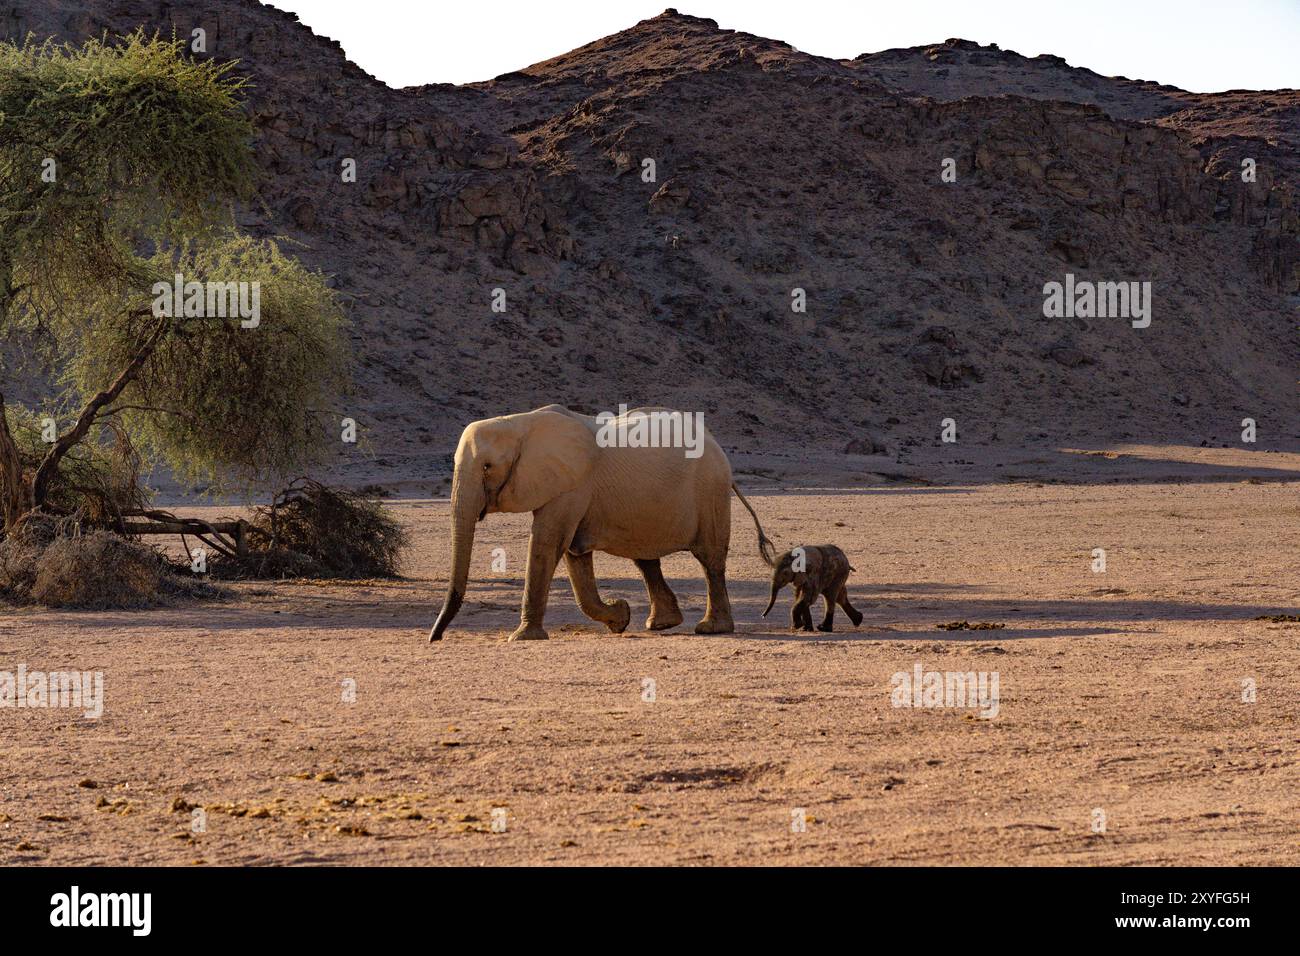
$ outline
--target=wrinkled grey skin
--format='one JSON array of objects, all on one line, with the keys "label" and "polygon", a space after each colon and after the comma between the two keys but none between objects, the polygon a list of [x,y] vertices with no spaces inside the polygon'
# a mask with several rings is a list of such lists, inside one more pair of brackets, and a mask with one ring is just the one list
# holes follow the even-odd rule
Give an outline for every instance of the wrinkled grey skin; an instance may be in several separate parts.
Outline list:
[{"label": "wrinkled grey skin", "polygon": [[[826,600],[826,614],[816,630],[832,632],[835,604],[843,608],[856,627],[862,622],[862,616],[849,602],[846,587],[847,576],[853,569],[843,551],[834,545],[821,545],[789,550],[780,555],[773,565],[769,603],[763,614],[764,618],[769,613],[780,590],[789,583],[794,585],[796,597],[791,613],[792,630],[813,631],[810,605],[820,595]],[[803,571],[795,571],[797,550],[803,551]]]}]

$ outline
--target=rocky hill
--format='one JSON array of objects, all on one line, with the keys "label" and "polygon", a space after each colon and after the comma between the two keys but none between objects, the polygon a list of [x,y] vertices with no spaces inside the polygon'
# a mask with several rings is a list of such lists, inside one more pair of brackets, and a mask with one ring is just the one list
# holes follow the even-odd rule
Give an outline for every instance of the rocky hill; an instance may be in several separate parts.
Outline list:
[{"label": "rocky hill", "polygon": [[[589,411],[650,402],[703,411],[725,447],[744,452],[885,448],[893,458],[938,440],[940,419],[955,418],[963,442],[1005,444],[1116,439],[1229,442],[1244,416],[1259,419],[1262,441],[1300,436],[1294,389],[1300,362],[1300,234],[1296,197],[1299,93],[1193,94],[1149,82],[1101,77],[1052,57],[1028,58],[962,41],[833,61],[671,11],[577,50],[480,84],[390,89],[347,61],[343,51],[284,13],[250,0],[101,0],[92,11],[76,0],[0,0],[0,34],[78,39],[104,32],[206,30],[208,56],[236,60],[252,80],[264,203],[242,214],[250,229],[298,239],[302,257],[329,272],[350,303],[358,358],[357,389],[344,408],[367,429],[372,473],[381,482],[444,475],[458,431],[471,419],[558,401]],[[1083,280],[1151,282],[1151,326],[1134,329],[1126,318],[1044,318],[1043,286],[1069,273]],[[357,182],[342,181],[341,162],[356,159]],[[1256,182],[1242,182],[1242,159],[1256,160]],[[791,311],[801,289],[807,312]]]}]

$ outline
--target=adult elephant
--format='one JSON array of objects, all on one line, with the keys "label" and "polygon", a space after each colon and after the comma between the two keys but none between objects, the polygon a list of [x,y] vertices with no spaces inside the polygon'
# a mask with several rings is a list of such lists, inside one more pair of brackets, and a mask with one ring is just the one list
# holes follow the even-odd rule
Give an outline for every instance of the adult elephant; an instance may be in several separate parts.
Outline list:
[{"label": "adult elephant", "polygon": [[556,404],[532,411],[473,422],[464,429],[456,451],[452,495],[451,573],[448,594],[428,639],[439,641],[459,610],[465,595],[476,522],[495,512],[533,512],[521,622],[509,640],[547,639],[543,623],[550,586],[558,561],[563,555],[577,602],[583,612],[618,633],[627,627],[631,613],[626,600],[604,601],[598,593],[593,567],[594,550],[632,559],[644,578],[651,605],[647,629],[671,628],[683,620],[676,600],[661,574],[660,557],[688,549],[704,567],[708,590],[707,612],[695,628],[696,634],[727,633],[735,630],[724,576],[730,536],[730,495],[733,489],[754,518],[762,557],[770,565],[773,551],[751,507],[734,485],[727,456],[699,422],[691,447],[628,447],[629,442],[601,440],[613,435],[632,436],[654,416],[685,415],[668,409],[634,409],[611,421],[578,414]]}]

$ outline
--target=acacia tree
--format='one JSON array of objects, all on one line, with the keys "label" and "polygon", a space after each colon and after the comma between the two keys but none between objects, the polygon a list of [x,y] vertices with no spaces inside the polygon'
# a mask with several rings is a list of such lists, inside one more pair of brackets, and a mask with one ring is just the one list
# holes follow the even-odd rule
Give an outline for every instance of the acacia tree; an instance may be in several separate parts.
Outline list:
[{"label": "acacia tree", "polygon": [[[164,463],[180,476],[231,491],[301,472],[325,452],[323,414],[346,383],[346,328],[339,303],[321,275],[306,269],[271,240],[253,240],[234,229],[234,209],[255,194],[251,125],[241,106],[245,82],[226,65],[188,60],[181,43],[137,34],[114,41],[92,41],[77,47],[47,43],[0,44],[0,515],[6,534],[35,511],[60,509],[81,480],[112,487],[130,503],[133,468]],[[4,391],[30,366],[54,386],[37,410],[5,405]],[[225,289],[256,290],[257,321],[242,321],[220,308]],[[161,290],[182,283],[199,292],[171,309]]]}]

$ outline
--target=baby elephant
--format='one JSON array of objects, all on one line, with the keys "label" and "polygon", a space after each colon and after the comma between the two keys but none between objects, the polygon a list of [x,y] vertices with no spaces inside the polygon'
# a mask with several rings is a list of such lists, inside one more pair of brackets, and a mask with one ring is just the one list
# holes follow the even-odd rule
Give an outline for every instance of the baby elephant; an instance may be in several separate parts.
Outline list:
[{"label": "baby elephant", "polygon": [[846,587],[847,576],[853,569],[843,551],[834,545],[796,547],[781,554],[773,565],[770,601],[762,616],[767,616],[775,602],[778,593],[785,585],[793,583],[797,598],[791,612],[792,629],[813,631],[810,606],[819,594],[826,600],[825,616],[817,629],[824,632],[832,632],[835,605],[839,603],[856,627],[864,618],[849,602]]}]

